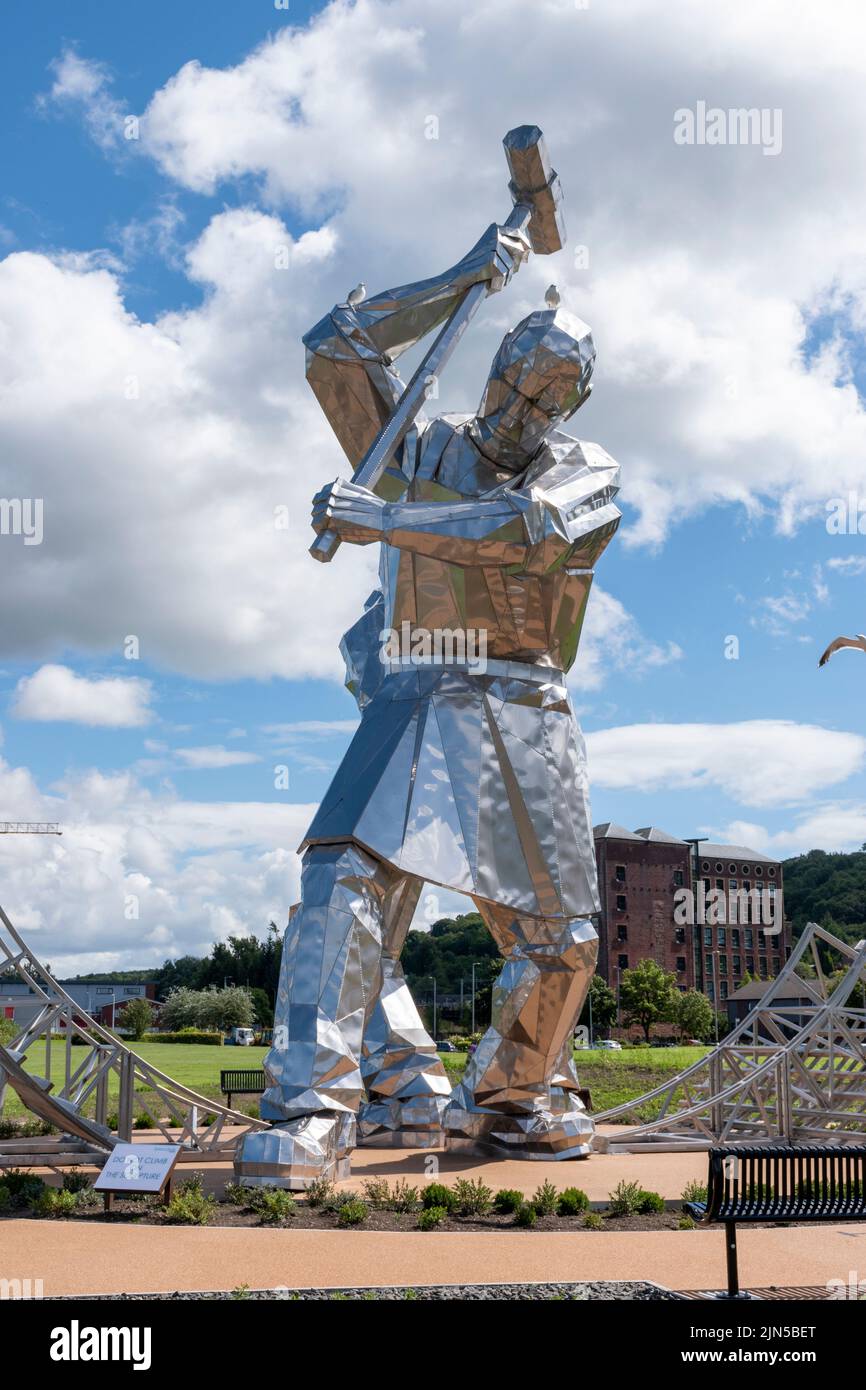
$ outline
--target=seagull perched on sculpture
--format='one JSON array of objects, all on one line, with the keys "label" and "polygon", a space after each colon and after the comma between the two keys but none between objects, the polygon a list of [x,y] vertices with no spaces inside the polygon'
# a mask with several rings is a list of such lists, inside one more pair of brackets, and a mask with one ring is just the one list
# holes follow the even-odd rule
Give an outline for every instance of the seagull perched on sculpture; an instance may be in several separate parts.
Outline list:
[{"label": "seagull perched on sculpture", "polygon": [[351,307],[355,307],[363,302],[366,297],[366,285],[362,280],[354,289],[350,291],[347,297],[347,304]]},{"label": "seagull perched on sculpture", "polygon": [[858,634],[854,637],[840,636],[830,643],[819,659],[819,667],[824,666],[836,651],[845,648],[857,649],[866,653],[866,635]]}]

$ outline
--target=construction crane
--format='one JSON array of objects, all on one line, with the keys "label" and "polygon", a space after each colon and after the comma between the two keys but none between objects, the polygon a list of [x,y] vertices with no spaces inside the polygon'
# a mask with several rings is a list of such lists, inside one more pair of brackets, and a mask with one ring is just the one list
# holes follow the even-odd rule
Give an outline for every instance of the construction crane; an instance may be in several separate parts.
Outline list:
[{"label": "construction crane", "polygon": [[8,821],[0,823],[0,834],[36,834],[63,835],[59,823],[39,822]]}]

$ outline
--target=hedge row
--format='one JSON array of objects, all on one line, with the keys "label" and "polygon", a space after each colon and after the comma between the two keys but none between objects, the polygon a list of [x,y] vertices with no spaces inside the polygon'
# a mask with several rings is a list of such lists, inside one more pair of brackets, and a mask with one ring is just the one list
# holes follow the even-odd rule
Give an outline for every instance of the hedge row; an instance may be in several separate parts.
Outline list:
[{"label": "hedge row", "polygon": [[142,1041],[149,1043],[177,1043],[211,1045],[221,1045],[223,1040],[221,1033],[209,1031],[192,1029],[176,1032],[147,1032]]}]

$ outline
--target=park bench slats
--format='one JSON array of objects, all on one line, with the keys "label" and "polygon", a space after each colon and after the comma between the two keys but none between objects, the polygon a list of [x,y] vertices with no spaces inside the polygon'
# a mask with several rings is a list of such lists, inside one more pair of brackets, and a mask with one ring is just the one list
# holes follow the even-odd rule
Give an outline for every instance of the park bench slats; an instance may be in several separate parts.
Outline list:
[{"label": "park bench slats", "polygon": [[866,1145],[806,1145],[722,1146],[710,1150],[706,1203],[686,1203],[686,1210],[703,1224],[724,1223],[728,1261],[728,1292],[724,1297],[741,1297],[737,1270],[736,1225],[742,1222],[820,1222],[866,1220]]},{"label": "park bench slats", "polygon": [[266,1083],[264,1069],[225,1069],[220,1072],[220,1088],[222,1093],[228,1097],[228,1104],[231,1109],[233,1094],[262,1094],[266,1088]]}]

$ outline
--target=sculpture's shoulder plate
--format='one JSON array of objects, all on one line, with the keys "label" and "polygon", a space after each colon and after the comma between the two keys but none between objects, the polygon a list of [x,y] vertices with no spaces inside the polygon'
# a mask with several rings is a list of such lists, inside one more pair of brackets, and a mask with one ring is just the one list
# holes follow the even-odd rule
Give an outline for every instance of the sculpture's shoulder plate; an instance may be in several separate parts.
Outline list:
[{"label": "sculpture's shoulder plate", "polygon": [[346,671],[345,684],[362,710],[371,700],[384,679],[385,672],[380,656],[381,636],[385,621],[385,604],[383,592],[378,589],[373,591],[366,601],[363,614],[345,633],[340,644],[340,651],[345,663]]},{"label": "sculpture's shoulder plate", "polygon": [[519,492],[527,493],[544,508],[545,530],[571,542],[571,549],[564,561],[568,569],[592,569],[618,527],[622,515],[613,500],[619,490],[619,465],[602,447],[592,442],[576,440],[557,431],[549,439],[519,485]]}]

